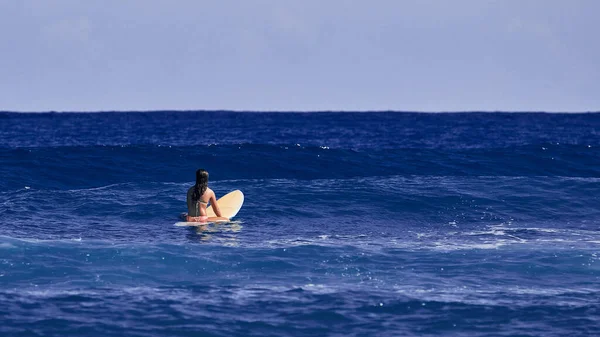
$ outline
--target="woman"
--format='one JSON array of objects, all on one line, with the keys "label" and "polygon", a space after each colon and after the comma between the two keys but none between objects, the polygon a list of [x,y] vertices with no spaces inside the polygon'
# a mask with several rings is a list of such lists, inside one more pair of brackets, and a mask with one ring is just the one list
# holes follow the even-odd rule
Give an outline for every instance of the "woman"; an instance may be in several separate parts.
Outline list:
[{"label": "woman", "polygon": [[[216,198],[215,194],[208,186],[208,177],[209,175],[207,171],[203,169],[196,170],[196,184],[187,191],[187,201],[188,213],[186,219],[187,222],[203,222],[224,220],[226,221],[230,219],[222,217]],[[207,212],[207,208],[210,201],[212,208],[217,217],[208,217]]]}]

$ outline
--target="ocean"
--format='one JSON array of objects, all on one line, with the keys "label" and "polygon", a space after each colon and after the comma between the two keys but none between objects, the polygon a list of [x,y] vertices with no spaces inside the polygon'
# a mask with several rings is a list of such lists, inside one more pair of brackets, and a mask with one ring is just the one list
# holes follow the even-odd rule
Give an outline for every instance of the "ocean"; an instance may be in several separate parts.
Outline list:
[{"label": "ocean", "polygon": [[[285,113],[206,111],[59,113],[0,113],[0,336],[546,336],[600,336],[600,114],[335,112]],[[246,196],[244,206],[232,222],[199,228],[174,226],[180,213],[186,211],[185,197],[199,167],[210,171],[210,187],[220,196],[239,188]]]}]

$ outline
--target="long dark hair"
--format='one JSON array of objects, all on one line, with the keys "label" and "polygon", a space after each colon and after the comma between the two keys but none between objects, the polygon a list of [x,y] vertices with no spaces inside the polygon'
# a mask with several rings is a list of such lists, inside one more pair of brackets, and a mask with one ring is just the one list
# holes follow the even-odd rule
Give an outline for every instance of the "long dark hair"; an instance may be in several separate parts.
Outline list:
[{"label": "long dark hair", "polygon": [[195,205],[198,201],[199,201],[201,196],[203,195],[207,188],[208,180],[209,175],[207,171],[203,169],[198,169],[196,172],[196,183],[194,186],[194,191],[192,196],[192,200]]}]

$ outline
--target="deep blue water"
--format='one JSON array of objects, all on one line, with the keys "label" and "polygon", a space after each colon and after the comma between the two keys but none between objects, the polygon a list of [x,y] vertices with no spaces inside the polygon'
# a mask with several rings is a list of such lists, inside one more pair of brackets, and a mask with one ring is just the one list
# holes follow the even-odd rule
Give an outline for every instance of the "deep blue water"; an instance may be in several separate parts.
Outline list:
[{"label": "deep blue water", "polygon": [[[396,113],[339,113],[125,112],[121,113],[87,113],[0,114],[0,336],[570,336],[600,336],[600,114],[478,113],[438,114]],[[245,204],[233,223],[197,228],[174,226],[185,207],[185,194],[198,168],[208,169],[217,196],[239,188],[247,195]]]}]

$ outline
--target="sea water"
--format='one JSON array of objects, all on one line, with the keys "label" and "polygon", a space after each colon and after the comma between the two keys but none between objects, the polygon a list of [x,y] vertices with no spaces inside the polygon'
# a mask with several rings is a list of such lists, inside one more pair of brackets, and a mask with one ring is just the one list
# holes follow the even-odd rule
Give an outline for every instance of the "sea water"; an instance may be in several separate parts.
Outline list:
[{"label": "sea water", "polygon": [[[600,334],[600,114],[484,113],[431,114],[384,112],[261,113],[212,111],[182,112],[143,112],[0,114],[0,336],[592,336]],[[243,191],[247,200],[234,222],[194,228],[173,226],[186,208],[185,197],[199,167],[210,171],[210,186],[219,196],[237,188]]]}]

